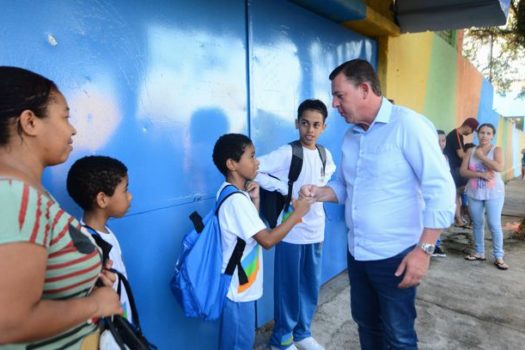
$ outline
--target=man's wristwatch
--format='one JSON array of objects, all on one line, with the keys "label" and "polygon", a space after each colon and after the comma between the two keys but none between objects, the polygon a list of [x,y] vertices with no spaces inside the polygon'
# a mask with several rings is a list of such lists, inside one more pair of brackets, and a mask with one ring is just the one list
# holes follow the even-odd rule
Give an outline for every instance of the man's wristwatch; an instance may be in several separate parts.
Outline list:
[{"label": "man's wristwatch", "polygon": [[427,255],[432,256],[432,253],[433,255],[435,249],[435,245],[430,243],[418,243],[417,246],[424,251]]}]

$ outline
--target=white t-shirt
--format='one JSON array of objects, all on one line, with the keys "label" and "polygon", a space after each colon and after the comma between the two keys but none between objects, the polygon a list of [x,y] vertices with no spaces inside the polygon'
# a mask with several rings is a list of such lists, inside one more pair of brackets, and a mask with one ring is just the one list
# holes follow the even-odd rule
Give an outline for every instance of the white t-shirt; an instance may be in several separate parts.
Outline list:
[{"label": "white t-shirt", "polygon": [[[262,248],[252,237],[261,230],[266,229],[265,225],[258,215],[258,211],[247,193],[241,194],[233,194],[226,199],[219,210],[219,220],[221,231],[221,240],[223,255],[223,262],[222,271],[225,270],[237,241],[237,236],[247,242],[241,259],[241,263],[250,282],[240,287],[236,268],[234,272],[228,292],[227,298],[235,302],[245,302],[257,300],[262,296],[263,290],[263,265]],[[224,182],[221,186],[217,194],[217,198],[224,187],[230,183]]]},{"label": "white t-shirt", "polygon": [[[288,191],[288,175],[290,167],[292,155],[292,146],[287,144],[268,154],[257,158],[260,162],[258,174],[255,180],[264,188],[271,191],[278,190],[281,194],[286,195]],[[324,175],[322,173],[323,164],[317,149],[310,149],[303,147],[303,163],[302,168],[297,180],[293,185],[293,189],[292,198],[297,198],[301,187],[306,184],[311,184],[319,186],[325,186],[335,171],[336,167],[331,154],[326,148],[326,163]],[[295,244],[305,244],[318,243],[324,241],[325,217],[324,208],[322,203],[318,202],[312,205],[308,213],[302,218],[302,222],[294,226],[293,228],[283,240],[285,242]],[[271,174],[279,179],[278,181],[266,174]],[[281,216],[278,221],[281,222]]]},{"label": "white t-shirt", "polygon": [[[109,255],[110,261],[111,259],[113,263],[112,268],[120,272],[127,278],[127,272],[122,257],[122,252],[118,241],[114,233],[106,226],[106,232],[95,230],[100,236],[103,240],[112,245]],[[126,290],[122,284],[121,291],[120,301],[124,312],[123,315],[128,321],[132,322],[131,312],[131,308]],[[115,281],[113,288],[116,292],[118,287],[118,281]],[[82,219],[80,224],[85,225]]]}]

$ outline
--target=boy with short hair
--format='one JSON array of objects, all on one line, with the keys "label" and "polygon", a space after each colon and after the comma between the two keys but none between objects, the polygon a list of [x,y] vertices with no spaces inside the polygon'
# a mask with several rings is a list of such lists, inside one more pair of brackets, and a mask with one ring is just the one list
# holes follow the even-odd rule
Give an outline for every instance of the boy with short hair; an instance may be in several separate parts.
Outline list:
[{"label": "boy with short hair", "polygon": [[[308,350],[320,350],[324,348],[312,337],[310,326],[316,308],[320,286],[322,243],[324,239],[325,219],[323,204],[319,202],[313,204],[301,223],[295,226],[285,238],[276,247],[274,269],[274,315],[275,323],[270,343],[272,349],[282,349],[293,350],[297,348]],[[302,171],[293,185],[292,196],[297,197],[302,184],[326,185],[336,169],[331,153],[326,149],[326,164],[323,164],[317,141],[326,127],[327,110],[325,105],[321,100],[307,99],[298,106],[296,125],[303,153]],[[277,190],[286,196],[288,192],[288,177],[293,152],[291,145],[287,144],[260,158],[259,172],[256,179],[262,187],[268,190]]]},{"label": "boy with short hair", "polygon": [[[123,163],[116,159],[104,156],[89,156],[78,159],[71,167],[67,177],[67,189],[70,196],[84,211],[81,223],[93,234],[97,235],[110,245],[109,258],[112,262],[112,268],[120,272],[127,278],[127,272],[123,261],[120,245],[115,235],[107,225],[108,219],[112,217],[119,218],[125,215],[130,206],[132,196],[128,189],[128,181],[127,168]],[[123,316],[132,323],[130,303],[125,288],[122,288],[120,299],[124,311]],[[116,289],[118,284],[117,280],[113,288]]]},{"label": "boy with short hair", "polygon": [[220,337],[220,344],[219,349],[224,350],[238,349],[243,350],[252,349],[255,337],[255,301],[261,297],[263,292],[262,288],[263,270],[261,246],[268,249],[280,241],[301,218],[310,209],[310,203],[303,199],[294,201],[294,211],[286,221],[272,230],[268,230],[258,215],[259,199],[259,185],[252,181],[256,176],[259,163],[255,156],[255,149],[252,142],[247,136],[239,134],[227,134],[220,137],[215,144],[213,152],[213,162],[225,178],[225,182],[221,185],[217,194],[217,198],[226,186],[232,185],[242,192],[234,194],[226,198],[219,210],[218,215],[221,232],[221,241],[223,253],[223,271],[225,270],[238,238],[244,240],[246,244],[241,259],[241,265],[246,273],[248,282],[240,285],[237,268],[234,271],[221,318]]}]

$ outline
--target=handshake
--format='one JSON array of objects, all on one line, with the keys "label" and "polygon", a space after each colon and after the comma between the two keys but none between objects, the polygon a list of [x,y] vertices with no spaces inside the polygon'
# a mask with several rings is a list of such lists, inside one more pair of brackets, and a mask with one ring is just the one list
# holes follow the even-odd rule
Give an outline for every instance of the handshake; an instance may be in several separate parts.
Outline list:
[{"label": "handshake", "polygon": [[298,199],[293,200],[292,204],[295,211],[303,217],[309,210],[311,205],[317,201],[316,193],[319,187],[314,185],[303,185],[300,190]]}]

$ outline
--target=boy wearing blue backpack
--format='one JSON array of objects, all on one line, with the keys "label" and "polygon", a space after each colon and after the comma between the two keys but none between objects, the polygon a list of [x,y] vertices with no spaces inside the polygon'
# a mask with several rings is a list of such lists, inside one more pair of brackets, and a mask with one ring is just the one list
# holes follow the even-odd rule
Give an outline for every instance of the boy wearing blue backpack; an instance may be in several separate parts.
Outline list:
[{"label": "boy wearing blue backpack", "polygon": [[[286,222],[269,231],[259,216],[259,185],[252,181],[256,176],[259,163],[255,156],[255,149],[252,142],[247,136],[239,134],[227,134],[220,137],[215,144],[213,152],[213,160],[218,170],[226,177],[218,192],[217,198],[224,188],[231,185],[241,191],[227,197],[220,207],[218,214],[221,233],[221,242],[223,254],[223,270],[225,270],[239,239],[244,241],[245,245],[240,262],[231,280],[221,318],[220,339],[220,350],[252,350],[255,336],[255,301],[262,296],[263,266],[261,246],[267,250],[284,238],[293,226],[301,221],[302,216],[306,214],[310,207],[310,203],[302,199],[294,201],[295,209]],[[245,276],[244,281],[239,281],[239,275]]]},{"label": "boy wearing blue backpack", "polygon": [[[272,349],[303,350],[323,350],[324,348],[312,337],[310,327],[317,304],[320,285],[322,243],[324,239],[325,215],[322,203],[314,203],[300,224],[296,225],[284,239],[276,247],[274,269],[274,315],[275,323],[270,343]],[[327,183],[336,168],[330,152],[316,142],[326,127],[327,109],[321,100],[307,99],[298,106],[296,126],[299,132],[299,140],[283,146],[268,154],[260,157],[259,173],[256,180],[265,190],[277,190],[283,195],[297,197],[302,184],[314,183],[322,186]],[[287,215],[286,205],[277,222]]]}]

